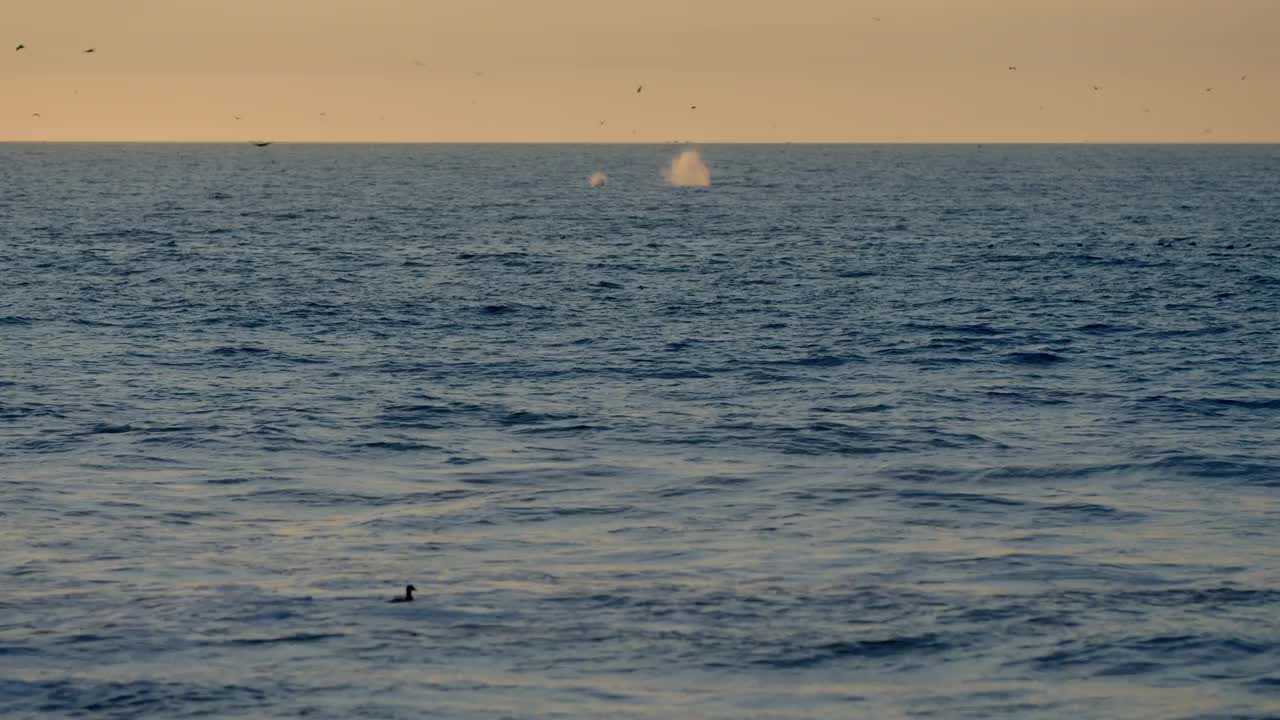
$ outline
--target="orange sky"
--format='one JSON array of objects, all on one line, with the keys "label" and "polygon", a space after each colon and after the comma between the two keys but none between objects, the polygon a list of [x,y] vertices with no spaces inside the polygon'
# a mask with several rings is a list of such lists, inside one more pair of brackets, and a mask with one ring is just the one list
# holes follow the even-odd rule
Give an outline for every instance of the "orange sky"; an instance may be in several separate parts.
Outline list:
[{"label": "orange sky", "polygon": [[553,141],[1118,141],[1280,141],[1280,0],[533,0],[0,0],[0,140]]}]

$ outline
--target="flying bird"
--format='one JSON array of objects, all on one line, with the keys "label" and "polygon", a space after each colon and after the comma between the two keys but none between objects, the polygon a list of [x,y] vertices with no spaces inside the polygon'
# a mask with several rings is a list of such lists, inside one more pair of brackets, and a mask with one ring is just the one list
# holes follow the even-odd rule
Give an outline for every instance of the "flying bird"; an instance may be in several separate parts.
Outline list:
[{"label": "flying bird", "polygon": [[697,106],[695,105],[691,105],[690,108],[692,110],[696,110],[697,108]]},{"label": "flying bird", "polygon": [[871,19],[876,22],[881,22],[882,18],[877,16],[873,16]]},{"label": "flying bird", "polygon": [[1242,75],[1240,79],[1243,81],[1247,80],[1248,76],[1247,74],[1243,75]]},{"label": "flying bird", "polygon": [[15,52],[24,50],[26,46],[24,44],[20,44],[15,48]]},{"label": "flying bird", "polygon": [[36,118],[40,118],[42,114],[38,113],[32,113],[32,117]]},{"label": "flying bird", "polygon": [[1098,91],[1102,90],[1102,86],[1094,85],[1091,86],[1094,91]]},{"label": "flying bird", "polygon": [[642,85],[638,85],[636,89],[636,93],[638,94],[642,92],[644,88],[645,87],[641,84]]},{"label": "flying bird", "polygon": [[242,119],[241,116],[237,115],[234,116],[234,119],[238,121]]},{"label": "flying bird", "polygon": [[1211,87],[1209,87],[1205,89],[1206,94],[1207,93],[1209,93],[1213,92],[1213,88]]},{"label": "flying bird", "polygon": [[1008,70],[1012,71],[1016,71],[1018,67],[1014,66],[1008,66]]},{"label": "flying bird", "polygon": [[87,54],[91,54],[96,52],[96,48],[90,48],[82,51],[82,53]]}]

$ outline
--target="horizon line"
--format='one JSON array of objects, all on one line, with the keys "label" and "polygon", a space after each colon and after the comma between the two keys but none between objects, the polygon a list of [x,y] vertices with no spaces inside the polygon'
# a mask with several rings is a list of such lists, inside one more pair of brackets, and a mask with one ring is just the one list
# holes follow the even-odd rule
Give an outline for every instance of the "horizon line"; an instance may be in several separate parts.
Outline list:
[{"label": "horizon line", "polygon": [[[655,146],[768,145],[858,145],[862,146],[905,145],[1005,145],[1010,146],[1057,145],[1280,145],[1280,140],[1212,140],[1208,139],[1186,140],[901,140],[725,140],[702,141],[682,140],[649,141],[541,140],[269,140],[270,145],[545,145]],[[0,145],[81,144],[252,145],[255,141],[248,140],[86,139],[0,139]]]}]

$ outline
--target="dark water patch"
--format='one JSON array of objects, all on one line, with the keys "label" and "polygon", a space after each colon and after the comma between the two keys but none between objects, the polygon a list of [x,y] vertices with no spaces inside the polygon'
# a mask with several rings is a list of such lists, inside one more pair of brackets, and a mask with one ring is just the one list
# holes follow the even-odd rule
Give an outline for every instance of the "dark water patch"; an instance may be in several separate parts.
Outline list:
[{"label": "dark water patch", "polygon": [[858,356],[816,355],[791,359],[769,361],[768,364],[782,366],[828,368],[839,367],[850,363],[863,361],[865,359]]},{"label": "dark water patch", "polygon": [[714,375],[698,370],[692,369],[670,368],[672,369],[638,370],[630,373],[637,377],[641,377],[650,379],[669,380],[696,379],[709,379]]},{"label": "dark water patch", "polygon": [[1251,691],[1263,694],[1280,696],[1280,676],[1270,676],[1256,679],[1248,684]]},{"label": "dark water patch", "polygon": [[271,353],[271,349],[255,346],[223,346],[207,351],[212,355],[222,357],[233,357],[245,355],[254,356],[266,355]]},{"label": "dark water patch", "polygon": [[1144,334],[1156,339],[1165,339],[1222,335],[1237,331],[1239,328],[1233,325],[1205,325],[1199,327],[1180,329],[1168,329],[1148,331]]},{"label": "dark water patch", "polygon": [[139,228],[119,228],[89,233],[86,237],[93,240],[168,240],[174,236],[169,233]]},{"label": "dark water patch", "polygon": [[100,423],[92,426],[86,430],[84,434],[91,435],[102,435],[123,434],[135,432],[139,430],[137,427],[126,424],[120,424]]},{"label": "dark water patch", "polygon": [[454,401],[440,400],[434,402],[409,404],[395,404],[386,406],[378,416],[378,422],[374,424],[395,427],[425,429],[436,429],[452,426],[471,418],[490,414],[491,408],[478,404]]},{"label": "dark water patch", "polygon": [[522,435],[574,435],[582,433],[588,433],[608,431],[614,429],[609,426],[604,425],[580,423],[544,426],[526,427],[513,431]]},{"label": "dark water patch", "polygon": [[1162,667],[1184,667],[1240,661],[1266,654],[1276,654],[1280,649],[1278,645],[1229,637],[1202,634],[1182,634],[1128,637],[1091,636],[1086,638],[1063,640],[1054,651],[1037,656],[1029,663],[1038,671],[1047,672],[1082,669],[1092,675],[1104,673],[1109,669],[1150,663]]},{"label": "dark water patch", "polygon": [[1044,518],[1049,525],[1075,526],[1096,523],[1135,523],[1147,519],[1147,514],[1122,511],[1110,506],[1092,503],[1063,503],[1061,504],[1043,504],[1036,508],[1035,512]]},{"label": "dark water patch", "polygon": [[952,325],[946,324],[909,322],[905,324],[905,329],[911,331],[919,331],[927,334],[936,333],[942,333],[966,336],[996,337],[1008,335],[1009,331],[985,323],[973,324],[958,324]]},{"label": "dark water patch", "polygon": [[539,413],[528,411],[515,411],[502,416],[498,421],[500,425],[509,426],[532,425],[575,419],[577,416],[571,413]]},{"label": "dark water patch", "polygon": [[1074,328],[1078,332],[1094,335],[1106,335],[1135,332],[1139,329],[1134,326],[1103,323],[1088,323]]},{"label": "dark water patch", "polygon": [[914,659],[947,651],[952,646],[936,635],[928,634],[917,636],[904,636],[878,640],[830,642],[799,650],[791,650],[778,657],[752,660],[750,664],[777,669],[805,669],[844,662],[871,661],[881,663]]},{"label": "dark water patch", "polygon": [[968,510],[986,507],[988,511],[1006,512],[1013,508],[1027,507],[1026,502],[993,495],[915,490],[906,490],[896,493],[899,499],[914,507],[929,508],[947,508],[961,510]]},{"label": "dark water patch", "polygon": [[1029,352],[1018,352],[1006,354],[1004,357],[1007,363],[1018,365],[1037,366],[1047,366],[1067,362],[1070,358],[1056,353],[1044,351],[1033,351]]},{"label": "dark water patch", "polygon": [[359,506],[373,503],[379,500],[381,496],[352,493],[330,492],[300,488],[290,488],[286,489],[272,489],[258,490],[242,495],[236,495],[229,498],[234,502],[255,502],[295,504],[299,506],[326,507],[335,507],[351,505]]},{"label": "dark water patch", "polygon": [[1208,588],[1177,588],[1135,591],[1123,591],[1105,594],[1090,594],[1081,599],[1081,603],[1098,607],[1121,607],[1137,605],[1165,608],[1184,608],[1199,611],[1220,611],[1245,608],[1263,608],[1280,603],[1280,590],[1225,587]]},{"label": "dark water patch", "polygon": [[325,364],[330,361],[323,358],[291,354],[259,346],[239,345],[237,346],[222,346],[208,351],[208,355],[228,360],[243,360],[259,358],[267,358],[281,362],[296,364]]},{"label": "dark water patch", "polygon": [[545,522],[565,518],[581,518],[614,516],[635,514],[636,507],[629,505],[605,506],[536,506],[504,507],[502,512],[514,522]]},{"label": "dark water patch", "polygon": [[1274,487],[1280,486],[1280,457],[1267,459],[1259,457],[1224,458],[1196,453],[1173,453],[1148,463],[1144,466],[1158,477],[1177,477],[1238,480],[1261,486]]},{"label": "dark water patch", "polygon": [[275,637],[239,638],[212,640],[206,641],[202,644],[211,645],[254,646],[285,644],[302,644],[313,643],[331,639],[348,637],[341,633],[297,633],[293,634]]},{"label": "dark water patch", "polygon": [[[23,645],[19,645],[4,643],[0,645],[0,657],[11,656],[9,657],[39,655],[41,651],[39,649]],[[0,679],[0,697],[4,697],[4,692],[3,687],[4,681]]]},{"label": "dark water patch", "polygon": [[879,413],[894,410],[896,406],[885,404],[870,404],[866,405],[837,407],[833,406],[820,406],[814,408],[814,412],[841,414],[850,414]]},{"label": "dark water patch", "polygon": [[359,443],[354,446],[361,450],[378,450],[394,452],[423,452],[427,451],[440,452],[445,449],[441,447],[417,442],[398,440],[384,440]]},{"label": "dark water patch", "polygon": [[155,717],[188,718],[243,712],[268,706],[269,693],[261,689],[240,685],[173,683],[145,680],[118,682],[87,678],[36,681],[0,680],[0,699],[4,699],[13,712],[39,716],[64,715],[73,717],[130,718]]},{"label": "dark water patch", "polygon": [[1249,410],[1280,410],[1280,398],[1272,397],[1270,398],[1255,398],[1251,399],[1233,398],[1206,398],[1195,400],[1195,403],[1208,407],[1214,407],[1237,408]]}]

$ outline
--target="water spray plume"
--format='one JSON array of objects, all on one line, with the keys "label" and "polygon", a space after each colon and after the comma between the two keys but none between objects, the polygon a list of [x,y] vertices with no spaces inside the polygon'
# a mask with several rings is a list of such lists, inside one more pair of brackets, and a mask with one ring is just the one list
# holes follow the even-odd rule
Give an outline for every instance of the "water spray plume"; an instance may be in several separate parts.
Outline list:
[{"label": "water spray plume", "polygon": [[608,182],[608,178],[607,174],[601,171],[595,171],[590,177],[589,182],[590,188],[596,188],[603,187]]},{"label": "water spray plume", "polygon": [[664,177],[668,185],[682,187],[707,187],[711,185],[711,174],[699,151],[695,149],[685,149],[673,159],[664,173]]}]

